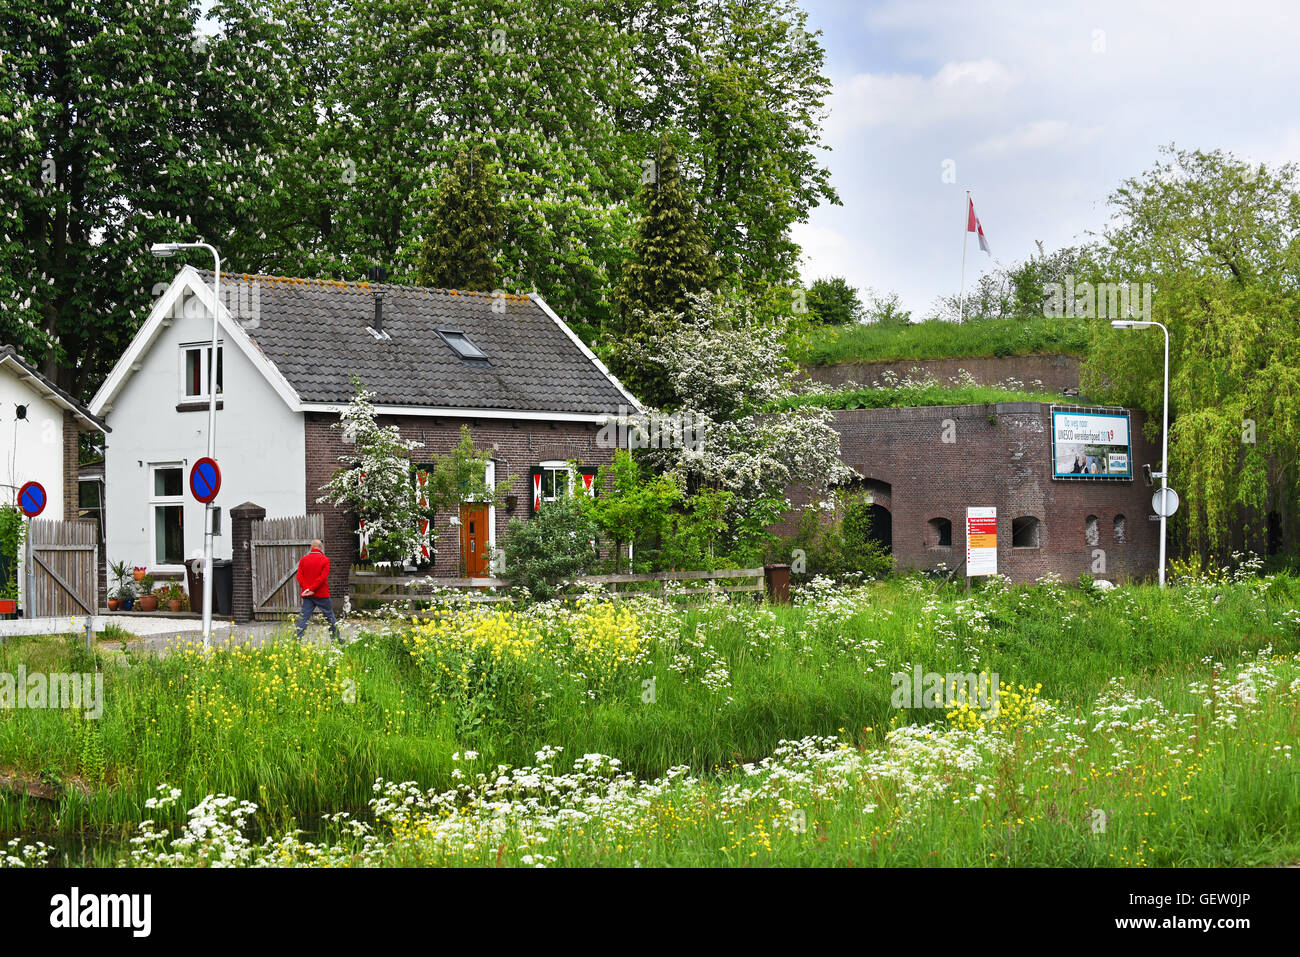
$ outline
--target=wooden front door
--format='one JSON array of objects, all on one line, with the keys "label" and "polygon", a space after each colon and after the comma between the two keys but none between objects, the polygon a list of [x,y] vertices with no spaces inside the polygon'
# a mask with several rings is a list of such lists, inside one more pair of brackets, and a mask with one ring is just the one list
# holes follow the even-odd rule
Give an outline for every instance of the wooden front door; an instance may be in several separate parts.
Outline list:
[{"label": "wooden front door", "polygon": [[489,513],[487,504],[464,503],[460,508],[461,530],[461,553],[466,575],[470,577],[485,577],[489,575],[489,542],[488,527]]}]

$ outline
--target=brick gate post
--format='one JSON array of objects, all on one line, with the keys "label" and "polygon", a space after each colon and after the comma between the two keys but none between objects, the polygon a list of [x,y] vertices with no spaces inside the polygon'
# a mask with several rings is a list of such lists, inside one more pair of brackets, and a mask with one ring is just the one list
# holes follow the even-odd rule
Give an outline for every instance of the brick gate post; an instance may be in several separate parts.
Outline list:
[{"label": "brick gate post", "polygon": [[251,561],[252,555],[250,543],[252,522],[266,518],[266,509],[250,502],[246,502],[231,509],[232,561],[232,615],[235,621],[246,622],[253,619],[253,598]]}]

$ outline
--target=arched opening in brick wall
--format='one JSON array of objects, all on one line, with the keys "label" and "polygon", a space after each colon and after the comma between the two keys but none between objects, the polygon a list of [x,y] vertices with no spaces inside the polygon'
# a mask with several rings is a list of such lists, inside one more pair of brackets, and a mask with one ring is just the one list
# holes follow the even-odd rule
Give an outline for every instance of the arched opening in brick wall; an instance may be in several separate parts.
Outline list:
[{"label": "arched opening in brick wall", "polygon": [[926,531],[926,547],[931,548],[952,546],[952,523],[950,519],[943,517],[935,517],[928,520]]},{"label": "arched opening in brick wall", "polygon": [[1125,516],[1121,514],[1114,517],[1113,524],[1113,536],[1115,544],[1122,544],[1127,543],[1128,537],[1127,521]]},{"label": "arched opening in brick wall", "polygon": [[[843,489],[851,494],[864,494],[870,502],[868,510],[870,523],[869,540],[877,542],[888,552],[892,552],[892,485],[888,482],[863,475],[844,484]],[[858,471],[863,472],[860,465]]]},{"label": "arched opening in brick wall", "polygon": [[882,505],[874,503],[870,507],[870,532],[869,539],[880,544],[886,552],[892,552],[892,516],[890,511]]},{"label": "arched opening in brick wall", "polygon": [[1085,543],[1089,546],[1096,546],[1100,544],[1100,524],[1098,516],[1094,515],[1088,515],[1085,522],[1085,532],[1084,530]]}]

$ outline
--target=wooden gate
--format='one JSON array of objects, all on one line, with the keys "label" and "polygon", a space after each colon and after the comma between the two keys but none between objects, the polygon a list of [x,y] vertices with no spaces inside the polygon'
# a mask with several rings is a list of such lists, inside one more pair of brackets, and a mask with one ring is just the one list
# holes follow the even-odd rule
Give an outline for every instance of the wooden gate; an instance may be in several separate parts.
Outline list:
[{"label": "wooden gate", "polygon": [[98,551],[96,525],[91,521],[36,520],[30,522],[27,553],[28,576],[26,580],[30,593],[25,596],[27,617],[94,616],[97,612],[98,586]]},{"label": "wooden gate", "polygon": [[310,548],[311,542],[324,535],[324,515],[314,514],[255,521],[251,522],[250,551],[254,618],[273,618],[300,611],[301,603],[296,577],[298,562]]}]

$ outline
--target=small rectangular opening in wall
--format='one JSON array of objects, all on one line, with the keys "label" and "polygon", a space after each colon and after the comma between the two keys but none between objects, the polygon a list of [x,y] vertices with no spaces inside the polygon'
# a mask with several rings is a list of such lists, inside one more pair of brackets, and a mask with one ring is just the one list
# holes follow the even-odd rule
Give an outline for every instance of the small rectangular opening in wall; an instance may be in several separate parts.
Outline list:
[{"label": "small rectangular opening in wall", "polygon": [[1013,519],[1012,526],[1012,548],[1038,548],[1040,544],[1040,524],[1037,518],[1030,516],[1024,516]]}]

